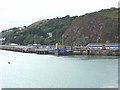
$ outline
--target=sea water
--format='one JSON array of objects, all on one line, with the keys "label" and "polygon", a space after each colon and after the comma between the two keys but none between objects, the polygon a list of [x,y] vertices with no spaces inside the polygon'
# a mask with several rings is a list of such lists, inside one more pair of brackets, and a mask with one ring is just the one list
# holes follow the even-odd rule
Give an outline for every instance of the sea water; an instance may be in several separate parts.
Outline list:
[{"label": "sea water", "polygon": [[[65,56],[57,56],[59,57],[52,55],[41,55],[26,53],[15,52],[9,51],[0,50],[0,89],[1,87],[4,88],[118,88],[118,57],[116,56],[87,56],[83,55]],[[7,63],[10,62],[10,64]]]}]

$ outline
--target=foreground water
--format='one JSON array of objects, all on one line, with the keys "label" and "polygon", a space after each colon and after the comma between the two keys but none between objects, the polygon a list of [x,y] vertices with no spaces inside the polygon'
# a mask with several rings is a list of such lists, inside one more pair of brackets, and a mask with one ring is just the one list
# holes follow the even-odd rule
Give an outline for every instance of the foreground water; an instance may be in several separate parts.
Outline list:
[{"label": "foreground water", "polygon": [[[40,55],[24,53],[15,52],[7,51],[0,50],[0,87],[5,88],[114,88],[112,87],[117,88],[118,86],[118,58],[114,56],[66,56],[58,57],[50,55]],[[12,64],[8,64],[8,61],[12,62],[10,63]]]}]

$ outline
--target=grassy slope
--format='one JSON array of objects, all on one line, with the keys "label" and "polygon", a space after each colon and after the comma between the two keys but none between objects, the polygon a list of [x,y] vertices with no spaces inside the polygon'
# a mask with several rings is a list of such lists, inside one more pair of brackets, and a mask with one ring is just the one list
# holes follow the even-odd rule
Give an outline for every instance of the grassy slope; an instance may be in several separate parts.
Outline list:
[{"label": "grassy slope", "polygon": [[[118,13],[118,9],[114,8],[110,9],[107,9],[96,12],[90,13],[91,14],[86,14],[82,16],[76,17],[71,17],[67,15],[67,16],[60,18],[56,18],[44,20],[41,20],[32,24],[21,31],[16,28],[17,29],[13,29],[13,31],[9,31],[9,30],[3,32],[3,37],[6,37],[6,39],[5,43],[13,43],[24,44],[24,45],[36,43],[41,44],[54,44],[57,42],[61,42],[61,37],[63,33],[64,35],[64,39],[65,43],[69,45],[72,44],[78,44],[76,45],[86,44],[92,42],[107,42],[105,41],[112,42],[117,42],[118,34],[117,35]],[[50,33],[51,32],[53,33],[53,37],[52,38],[48,38],[48,34],[46,33]]]}]

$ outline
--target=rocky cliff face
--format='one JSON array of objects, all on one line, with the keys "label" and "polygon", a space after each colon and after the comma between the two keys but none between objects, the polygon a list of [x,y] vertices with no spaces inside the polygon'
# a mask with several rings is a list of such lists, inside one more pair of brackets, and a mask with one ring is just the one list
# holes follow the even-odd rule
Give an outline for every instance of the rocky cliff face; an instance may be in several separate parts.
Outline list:
[{"label": "rocky cliff face", "polygon": [[[71,25],[66,31],[63,36],[64,40],[64,43],[67,45],[85,45],[89,43],[106,43],[104,42],[110,43],[114,43],[118,42],[118,24],[117,9],[115,9],[111,10],[102,10],[102,11],[90,14],[87,14],[83,16],[77,18],[73,21]],[[114,14],[115,15],[112,15],[110,14]],[[115,10],[116,10],[116,14],[115,11]],[[108,12],[108,16],[107,14]]]}]

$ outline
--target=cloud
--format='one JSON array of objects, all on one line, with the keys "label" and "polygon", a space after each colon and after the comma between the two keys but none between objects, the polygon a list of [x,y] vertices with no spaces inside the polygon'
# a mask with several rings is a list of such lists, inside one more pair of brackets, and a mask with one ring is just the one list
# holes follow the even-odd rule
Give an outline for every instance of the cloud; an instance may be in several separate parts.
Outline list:
[{"label": "cloud", "polygon": [[51,18],[62,17],[68,15],[74,16],[75,15],[83,15],[83,14],[92,12],[97,11],[101,9],[103,9],[113,7],[117,7],[118,5],[118,1],[120,0],[0,0],[0,30],[5,29],[11,27],[9,26],[13,27],[13,25],[19,26],[24,24],[27,25],[36,21],[43,19],[47,19]]}]

